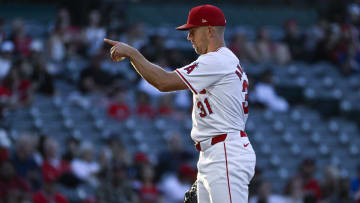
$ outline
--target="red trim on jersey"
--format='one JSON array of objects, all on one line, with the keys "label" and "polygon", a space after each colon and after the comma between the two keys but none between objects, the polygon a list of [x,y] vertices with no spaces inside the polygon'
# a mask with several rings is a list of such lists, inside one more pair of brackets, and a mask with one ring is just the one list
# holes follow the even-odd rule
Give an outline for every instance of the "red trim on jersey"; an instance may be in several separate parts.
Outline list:
[{"label": "red trim on jersey", "polygon": [[206,90],[204,88],[203,90],[198,93],[202,94],[206,94]]},{"label": "red trim on jersey", "polygon": [[228,188],[230,199],[230,203],[232,203],[232,199],[231,194],[229,181],[228,168],[228,166],[227,155],[225,141],[224,144],[224,150],[225,154],[226,168],[226,172],[227,178]]},{"label": "red trim on jersey", "polygon": [[220,134],[222,135],[218,135],[212,138],[211,143],[211,145],[215,145],[217,143],[221,142],[225,140],[227,136],[227,134]]},{"label": "red trim on jersey", "polygon": [[241,66],[239,65],[237,65],[237,69],[242,73],[243,73],[243,70]]},{"label": "red trim on jersey", "polygon": [[188,85],[188,88],[189,86],[191,90],[196,94],[198,93],[196,91],[186,79],[180,72],[180,70],[179,72],[176,68],[176,71],[187,85]]},{"label": "red trim on jersey", "polygon": [[242,79],[242,74],[238,71],[236,70],[235,72],[239,78],[241,81]]}]

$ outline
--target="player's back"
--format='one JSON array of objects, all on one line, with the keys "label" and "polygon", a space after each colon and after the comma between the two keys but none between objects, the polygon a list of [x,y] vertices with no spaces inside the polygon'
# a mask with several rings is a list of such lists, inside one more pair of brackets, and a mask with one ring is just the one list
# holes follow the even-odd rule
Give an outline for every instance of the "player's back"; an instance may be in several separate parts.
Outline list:
[{"label": "player's back", "polygon": [[[248,83],[246,75],[240,66],[238,58],[226,47],[222,47],[216,51],[202,55],[192,64],[182,69],[178,69],[180,73],[187,82],[194,95],[193,100],[194,104],[193,113],[193,121],[192,138],[196,141],[201,141],[219,134],[239,131],[244,130],[248,112],[247,107],[247,89]],[[191,71],[186,71],[188,67],[195,66]]]}]

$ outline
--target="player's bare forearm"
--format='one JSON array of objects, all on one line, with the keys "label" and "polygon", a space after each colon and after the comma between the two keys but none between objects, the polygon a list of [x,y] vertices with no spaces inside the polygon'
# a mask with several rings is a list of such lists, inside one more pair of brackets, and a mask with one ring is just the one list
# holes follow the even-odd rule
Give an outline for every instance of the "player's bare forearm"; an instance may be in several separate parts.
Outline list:
[{"label": "player's bare forearm", "polygon": [[188,89],[185,84],[178,76],[175,72],[168,72],[163,69],[159,66],[150,62],[136,49],[128,45],[123,43],[110,40],[106,40],[104,41],[114,46],[111,49],[111,56],[114,61],[119,61],[126,57],[130,59],[131,63],[136,71],[148,82],[160,91],[165,92]]},{"label": "player's bare forearm", "polygon": [[168,80],[171,78],[171,73],[168,72],[163,69],[159,66],[148,61],[138,50],[134,49],[133,48],[128,56],[129,60],[130,59],[131,63],[134,68],[138,73],[140,75],[148,82],[159,90],[162,91],[173,91],[177,89],[172,89],[168,87],[170,83]]}]

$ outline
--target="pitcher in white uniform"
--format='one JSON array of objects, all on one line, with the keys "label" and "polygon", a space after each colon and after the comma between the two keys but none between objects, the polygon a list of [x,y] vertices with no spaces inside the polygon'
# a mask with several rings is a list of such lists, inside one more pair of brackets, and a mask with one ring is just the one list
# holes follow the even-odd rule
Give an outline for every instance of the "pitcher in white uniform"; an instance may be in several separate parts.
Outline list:
[{"label": "pitcher in white uniform", "polygon": [[129,58],[136,71],[147,81],[159,90],[164,92],[189,89],[193,92],[193,106],[192,117],[193,125],[191,136],[195,143],[196,149],[200,151],[198,164],[197,187],[198,203],[248,203],[248,186],[254,174],[256,156],[245,131],[245,126],[248,115],[248,79],[240,64],[239,59],[225,46],[224,35],[226,21],[223,12],[217,7],[210,5],[203,5],[192,8],[189,13],[187,23],[177,28],[179,30],[189,30],[188,39],[192,44],[199,58],[191,64],[171,72],[166,72],[160,67],[148,61],[138,50],[124,43],[105,39],[105,42],[113,46],[110,52],[113,60],[118,61]]}]

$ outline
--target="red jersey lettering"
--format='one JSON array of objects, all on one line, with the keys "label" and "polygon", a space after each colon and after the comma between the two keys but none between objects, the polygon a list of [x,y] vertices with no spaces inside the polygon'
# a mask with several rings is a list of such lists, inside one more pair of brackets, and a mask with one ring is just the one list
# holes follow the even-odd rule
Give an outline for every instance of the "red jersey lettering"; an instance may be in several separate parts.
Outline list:
[{"label": "red jersey lettering", "polygon": [[183,69],[186,70],[188,75],[189,74],[199,65],[196,63],[192,65],[185,68]]}]

